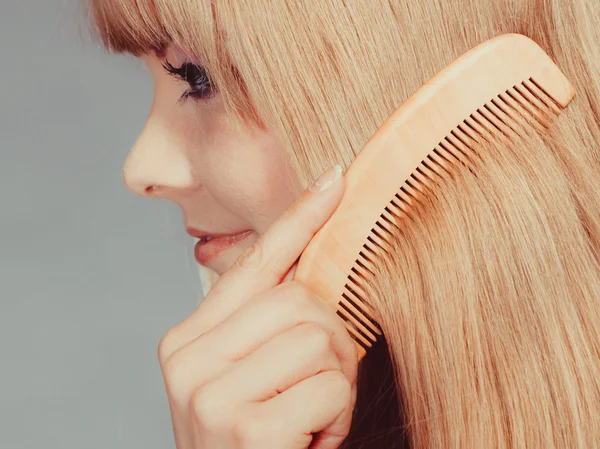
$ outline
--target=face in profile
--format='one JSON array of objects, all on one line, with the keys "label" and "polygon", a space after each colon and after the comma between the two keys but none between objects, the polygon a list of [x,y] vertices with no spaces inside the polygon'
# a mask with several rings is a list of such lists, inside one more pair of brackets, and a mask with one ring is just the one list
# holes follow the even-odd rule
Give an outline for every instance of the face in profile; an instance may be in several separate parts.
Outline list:
[{"label": "face in profile", "polygon": [[147,197],[169,199],[182,209],[186,230],[200,242],[195,249],[196,261],[220,274],[227,270],[237,258],[293,201],[300,193],[286,153],[275,137],[267,131],[256,129],[243,134],[235,130],[225,111],[221,96],[210,84],[202,67],[188,58],[180,49],[171,47],[163,55],[147,54],[141,58],[152,75],[154,84],[154,98],[146,123],[124,164],[123,175],[126,186],[135,193]]}]

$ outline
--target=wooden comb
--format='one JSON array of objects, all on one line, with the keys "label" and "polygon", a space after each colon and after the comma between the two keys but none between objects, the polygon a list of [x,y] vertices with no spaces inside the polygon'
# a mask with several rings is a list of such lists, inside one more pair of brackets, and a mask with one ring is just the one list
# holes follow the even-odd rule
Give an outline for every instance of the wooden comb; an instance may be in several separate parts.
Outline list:
[{"label": "wooden comb", "polygon": [[425,194],[424,186],[434,189],[436,176],[447,176],[457,164],[470,164],[474,155],[473,147],[482,140],[502,139],[519,134],[519,127],[545,126],[543,118],[549,114],[558,115],[574,96],[574,88],[546,53],[531,39],[519,34],[505,34],[482,43],[453,62],[424,85],[392,114],[365,145],[347,171],[345,193],[336,211],[313,238],[299,259],[294,279],[302,282],[312,291],[333,306],[358,346],[359,362],[382,333],[367,302],[360,280],[366,278],[372,265],[386,247],[386,236],[420,194]]}]

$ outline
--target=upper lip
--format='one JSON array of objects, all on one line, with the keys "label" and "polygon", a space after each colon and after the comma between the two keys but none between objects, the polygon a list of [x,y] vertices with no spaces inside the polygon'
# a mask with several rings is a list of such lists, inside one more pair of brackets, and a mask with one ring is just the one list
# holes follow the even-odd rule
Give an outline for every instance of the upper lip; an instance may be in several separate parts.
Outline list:
[{"label": "upper lip", "polygon": [[247,231],[234,232],[232,233],[221,233],[205,231],[190,227],[186,228],[186,230],[189,235],[193,237],[200,238],[207,237],[209,236],[213,238],[228,237],[237,235]]}]

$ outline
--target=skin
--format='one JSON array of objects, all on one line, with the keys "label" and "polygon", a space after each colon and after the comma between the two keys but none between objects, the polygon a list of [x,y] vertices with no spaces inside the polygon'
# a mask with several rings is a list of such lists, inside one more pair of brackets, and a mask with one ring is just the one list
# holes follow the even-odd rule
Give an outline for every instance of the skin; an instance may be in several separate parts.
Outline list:
[{"label": "skin", "polygon": [[[168,199],[180,206],[184,214],[186,226],[217,233],[236,233],[251,229],[252,237],[213,258],[208,267],[222,275],[196,309],[184,320],[166,333],[159,344],[158,353],[171,413],[177,449],[246,449],[336,449],[341,445],[350,430],[357,389],[357,347],[332,307],[293,278],[295,262],[315,234],[340,204],[345,185],[343,177],[334,178],[332,169],[310,189],[300,193],[280,144],[267,132],[254,132],[249,135],[236,134],[226,116],[219,95],[207,101],[188,100],[184,105],[177,101],[188,86],[167,74],[158,56],[149,55],[142,57],[154,79],[155,95],[147,123],[123,166],[124,180],[128,188],[139,195]],[[172,65],[181,66],[184,56],[172,49],[165,55]],[[155,193],[148,188],[155,184],[160,188]]]},{"label": "skin", "polygon": [[[234,262],[300,194],[298,183],[281,146],[274,137],[267,132],[258,130],[246,135],[236,134],[226,114],[219,94],[207,100],[189,98],[182,102],[177,101],[190,85],[171,76],[163,67],[164,59],[151,54],[141,57],[153,77],[155,89],[152,106],[146,123],[124,164],[123,175],[125,185],[133,192],[141,196],[167,199],[180,206],[184,217],[184,225],[212,233],[233,234],[252,229],[252,235],[239,244],[225,251],[205,266],[222,275]],[[179,67],[189,59],[178,48],[169,48],[164,57],[174,66]],[[150,185],[158,185],[158,191],[149,190]]]},{"label": "skin", "polygon": [[290,268],[312,237],[331,215],[342,198],[344,185],[342,177],[323,192],[305,192],[234,264],[219,280],[192,314],[163,337],[159,346],[159,358],[167,391],[178,449],[218,448],[223,449],[337,449],[342,443],[350,430],[357,389],[357,348],[343,324],[330,306],[297,281],[291,281]]}]

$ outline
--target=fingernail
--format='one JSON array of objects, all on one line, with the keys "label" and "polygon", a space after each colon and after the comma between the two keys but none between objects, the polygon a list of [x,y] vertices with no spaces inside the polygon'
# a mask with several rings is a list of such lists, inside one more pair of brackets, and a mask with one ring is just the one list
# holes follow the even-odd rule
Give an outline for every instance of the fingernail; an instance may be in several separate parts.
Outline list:
[{"label": "fingernail", "polygon": [[328,189],[336,182],[341,178],[342,170],[341,165],[337,164],[326,171],[316,180],[309,190],[313,192],[320,192],[324,191]]}]

